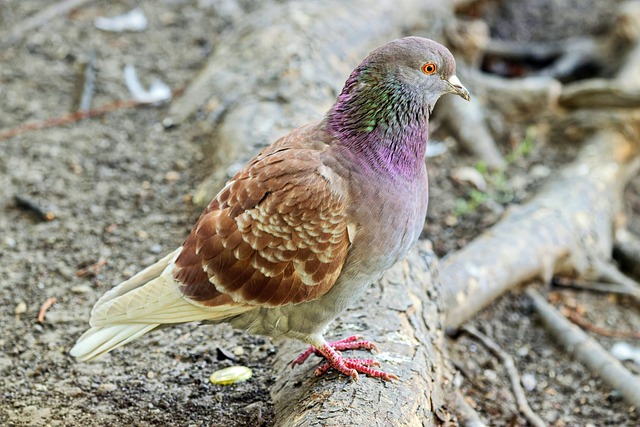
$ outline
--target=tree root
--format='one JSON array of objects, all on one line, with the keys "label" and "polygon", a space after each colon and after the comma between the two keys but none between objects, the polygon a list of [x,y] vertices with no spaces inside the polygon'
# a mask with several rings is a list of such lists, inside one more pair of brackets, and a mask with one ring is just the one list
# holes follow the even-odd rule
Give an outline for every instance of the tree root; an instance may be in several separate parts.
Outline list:
[{"label": "tree root", "polygon": [[576,160],[562,170],[557,179],[551,182],[535,197],[524,205],[513,209],[495,226],[458,251],[442,259],[440,276],[444,286],[446,302],[446,324],[448,329],[455,329],[504,292],[523,282],[539,277],[548,282],[556,274],[589,278],[599,276],[602,267],[598,260],[609,260],[613,241],[612,224],[622,202],[623,185],[638,170],[639,164],[633,160],[638,148],[629,137],[605,128],[590,137]]},{"label": "tree root", "polygon": [[510,380],[511,385],[519,412],[527,419],[532,426],[537,427],[545,427],[546,423],[532,410],[527,401],[525,393],[521,384],[521,380],[512,356],[507,353],[496,343],[487,336],[473,327],[466,326],[461,330],[481,343],[497,357],[500,359],[506,370]]},{"label": "tree root", "polygon": [[540,317],[545,327],[555,338],[560,345],[574,357],[584,364],[591,372],[601,378],[614,389],[619,391],[625,400],[636,407],[640,407],[640,379],[627,370],[620,362],[612,356],[594,340],[592,339],[577,326],[572,324],[542,297],[539,293],[532,289],[527,289],[526,293],[532,302],[534,309]]}]

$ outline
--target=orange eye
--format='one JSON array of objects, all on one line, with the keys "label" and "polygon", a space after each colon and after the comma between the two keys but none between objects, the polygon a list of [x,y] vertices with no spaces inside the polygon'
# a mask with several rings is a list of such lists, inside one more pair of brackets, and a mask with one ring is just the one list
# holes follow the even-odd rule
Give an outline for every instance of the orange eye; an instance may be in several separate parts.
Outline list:
[{"label": "orange eye", "polygon": [[422,72],[428,75],[434,74],[435,73],[437,69],[437,65],[434,63],[425,63],[421,68]]}]

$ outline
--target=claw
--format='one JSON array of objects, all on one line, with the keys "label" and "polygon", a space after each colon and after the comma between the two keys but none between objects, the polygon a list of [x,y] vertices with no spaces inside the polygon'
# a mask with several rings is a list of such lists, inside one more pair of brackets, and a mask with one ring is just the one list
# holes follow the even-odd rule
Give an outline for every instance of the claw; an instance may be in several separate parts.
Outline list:
[{"label": "claw", "polygon": [[314,372],[314,376],[320,376],[324,374],[332,368],[358,381],[359,378],[358,373],[363,373],[369,376],[386,380],[391,382],[392,379],[399,380],[398,376],[372,368],[372,366],[380,366],[378,362],[372,359],[343,358],[339,350],[365,349],[377,351],[377,347],[372,343],[354,335],[345,339],[330,343],[325,344],[321,349],[311,346],[290,364],[292,367],[302,364],[312,354],[324,357],[327,361],[318,367]]}]

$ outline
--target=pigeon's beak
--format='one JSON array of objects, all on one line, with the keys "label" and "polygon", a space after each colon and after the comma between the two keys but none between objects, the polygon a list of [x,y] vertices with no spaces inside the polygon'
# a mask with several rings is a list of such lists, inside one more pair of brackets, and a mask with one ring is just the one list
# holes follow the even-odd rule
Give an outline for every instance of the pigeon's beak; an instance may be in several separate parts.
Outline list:
[{"label": "pigeon's beak", "polygon": [[468,101],[470,101],[470,96],[469,92],[462,84],[456,75],[452,75],[447,81],[450,85],[452,89],[452,93],[456,94]]}]

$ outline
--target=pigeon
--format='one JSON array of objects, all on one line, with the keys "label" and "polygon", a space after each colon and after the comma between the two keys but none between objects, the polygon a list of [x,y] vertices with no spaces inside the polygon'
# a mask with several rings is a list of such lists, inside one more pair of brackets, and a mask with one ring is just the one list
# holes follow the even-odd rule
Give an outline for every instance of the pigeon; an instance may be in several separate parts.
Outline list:
[{"label": "pigeon", "polygon": [[302,364],[312,353],[327,360],[314,371],[318,376],[332,369],[357,380],[359,373],[386,380],[399,378],[378,369],[374,360],[343,357],[342,350],[377,348],[373,343],[356,336],[329,343],[322,336],[329,323],[362,295],[366,288],[407,253],[422,231],[427,209],[428,187],[425,159],[430,114],[439,97],[450,92],[469,101],[470,94],[457,77],[454,57],[443,45],[422,37],[404,37],[374,49],[349,76],[339,96],[322,120],[297,128],[260,152],[224,186],[203,212],[181,247],[104,294],[91,310],[90,328],[80,337],[70,353],[81,361],[91,360],[125,344],[160,326],[190,322],[216,323],[229,322],[233,327],[275,338],[293,338],[310,345],[291,365]]}]

